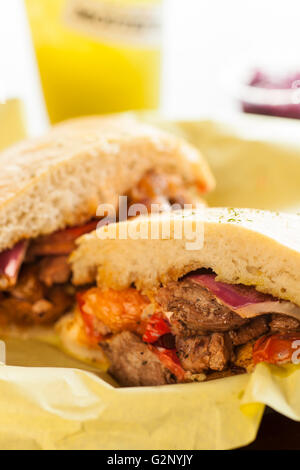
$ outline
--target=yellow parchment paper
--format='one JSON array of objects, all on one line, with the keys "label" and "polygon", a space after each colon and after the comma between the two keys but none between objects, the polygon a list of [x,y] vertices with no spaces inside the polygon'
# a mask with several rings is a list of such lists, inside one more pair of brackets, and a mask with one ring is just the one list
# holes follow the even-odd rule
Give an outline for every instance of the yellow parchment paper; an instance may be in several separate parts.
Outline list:
[{"label": "yellow parchment paper", "polygon": [[[95,374],[92,368],[84,371],[82,364],[66,356],[54,347],[34,340],[7,340],[8,366],[0,366],[0,448],[11,449],[157,449],[229,449],[244,445],[254,440],[260,423],[265,404],[293,419],[300,420],[300,370],[299,366],[277,367],[260,364],[251,375],[242,375],[205,383],[138,388],[118,388],[105,373]],[[31,363],[35,367],[25,367]]]},{"label": "yellow parchment paper", "polygon": [[[242,375],[205,383],[139,388],[119,388],[109,376],[66,356],[53,345],[42,343],[36,340],[22,340],[10,339],[6,341],[7,351],[7,365],[0,366],[0,449],[7,449],[185,449],[230,449],[245,445],[254,440],[266,405],[295,420],[300,420],[300,370],[299,366],[278,367],[259,364],[252,375]],[[199,123],[163,123],[198,145],[208,157],[217,176],[218,188],[209,198],[209,202],[218,205],[233,205],[287,210],[300,205],[300,150],[258,141],[248,141],[230,133],[215,123],[203,122]]]},{"label": "yellow parchment paper", "polygon": [[216,189],[205,197],[209,206],[222,206],[264,209],[278,211],[300,211],[300,121],[259,116],[245,116],[241,115],[236,119],[229,119],[225,121],[169,121],[163,120],[153,113],[142,114],[142,118],[184,138],[200,149],[209,163],[217,182]]}]

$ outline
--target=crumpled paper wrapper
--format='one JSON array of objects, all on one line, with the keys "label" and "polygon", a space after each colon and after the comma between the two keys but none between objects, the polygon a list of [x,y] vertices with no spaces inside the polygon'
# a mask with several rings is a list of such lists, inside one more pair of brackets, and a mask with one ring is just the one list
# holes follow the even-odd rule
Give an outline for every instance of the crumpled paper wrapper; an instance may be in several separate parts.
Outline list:
[{"label": "crumpled paper wrapper", "polygon": [[[66,356],[53,345],[42,343],[36,340],[22,340],[10,339],[6,341],[7,351],[7,365],[0,366],[0,449],[155,449],[159,450],[182,449],[230,449],[244,446],[254,440],[266,405],[294,420],[300,420],[300,366],[277,367],[260,363],[253,373],[202,383],[139,388],[119,388],[108,375]],[[218,186],[215,192],[208,196],[208,203],[216,205],[243,206],[285,210],[300,206],[300,150],[252,140],[248,141],[240,138],[218,124],[210,122],[188,123],[160,123],[163,127],[167,127],[187,138],[199,147],[207,157],[217,178]]]},{"label": "crumpled paper wrapper", "polygon": [[299,143],[300,121],[261,116],[252,116],[239,114],[236,118],[227,118],[225,124],[223,120],[215,121],[176,121],[162,120],[159,116],[149,113],[141,113],[142,119],[159,126],[184,138],[194,145],[199,148],[209,163],[216,180],[216,189],[205,197],[209,206],[236,207],[263,209],[278,211],[300,211],[300,148]]},{"label": "crumpled paper wrapper", "polygon": [[259,364],[252,375],[246,374],[204,383],[138,388],[118,388],[105,373],[95,374],[96,369],[84,370],[85,366],[66,356],[53,346],[34,340],[7,340],[8,362],[11,366],[0,366],[0,449],[7,449],[155,449],[159,450],[182,449],[232,449],[254,441],[266,404],[294,420],[300,420],[300,366],[279,367]]}]

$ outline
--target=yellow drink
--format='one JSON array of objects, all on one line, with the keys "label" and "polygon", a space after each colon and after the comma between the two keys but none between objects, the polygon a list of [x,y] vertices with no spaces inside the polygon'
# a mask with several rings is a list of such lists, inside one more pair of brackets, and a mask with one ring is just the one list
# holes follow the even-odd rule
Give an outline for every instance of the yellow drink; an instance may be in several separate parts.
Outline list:
[{"label": "yellow drink", "polygon": [[54,122],[80,115],[123,111],[131,109],[152,109],[157,107],[159,103],[161,50],[160,49],[160,12],[161,0],[25,0],[29,18],[46,102],[50,118]]}]

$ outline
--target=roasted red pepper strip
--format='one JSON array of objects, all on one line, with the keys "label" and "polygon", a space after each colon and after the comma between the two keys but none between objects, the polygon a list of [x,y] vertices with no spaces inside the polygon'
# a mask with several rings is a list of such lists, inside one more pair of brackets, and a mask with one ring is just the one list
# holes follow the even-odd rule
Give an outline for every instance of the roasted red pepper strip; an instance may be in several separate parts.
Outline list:
[{"label": "roasted red pepper strip", "polygon": [[32,241],[29,252],[33,256],[58,255],[68,255],[74,250],[75,246],[75,240],[79,237],[96,229],[99,222],[99,220],[93,220],[83,225],[72,227],[67,228],[53,233],[49,235],[40,236]]},{"label": "roasted red pepper strip", "polygon": [[169,324],[167,320],[159,313],[154,313],[150,318],[146,326],[146,328],[145,332],[143,336],[143,341],[147,343],[154,343],[162,336],[171,332]]},{"label": "roasted red pepper strip", "polygon": [[261,362],[265,362],[278,365],[290,362],[295,362],[295,360],[300,359],[300,332],[292,332],[290,333],[275,334],[270,336],[266,335],[258,339],[255,344],[253,350],[253,358],[254,364]]},{"label": "roasted red pepper strip", "polygon": [[164,365],[167,368],[176,376],[178,382],[182,382],[184,381],[185,373],[184,369],[181,367],[180,362],[177,356],[176,351],[175,349],[170,350],[170,349],[161,348],[157,348],[153,346],[149,346],[153,352],[157,355],[160,360]]},{"label": "roasted red pepper strip", "polygon": [[83,306],[85,302],[83,298],[83,293],[77,293],[76,297],[82,318],[84,323],[86,335],[88,336],[93,343],[98,344],[102,339],[103,341],[103,335],[101,335],[97,329],[97,320],[95,316],[89,314],[84,312]]},{"label": "roasted red pepper strip", "polygon": [[143,336],[143,342],[149,343],[149,347],[153,353],[155,353],[163,364],[167,368],[174,374],[178,382],[184,381],[185,372],[181,366],[178,358],[175,349],[168,349],[160,347],[152,346],[152,344],[157,342],[159,338],[167,334],[170,334],[171,332],[170,326],[167,319],[163,317],[162,313],[154,313],[150,318],[146,326],[145,332]]}]

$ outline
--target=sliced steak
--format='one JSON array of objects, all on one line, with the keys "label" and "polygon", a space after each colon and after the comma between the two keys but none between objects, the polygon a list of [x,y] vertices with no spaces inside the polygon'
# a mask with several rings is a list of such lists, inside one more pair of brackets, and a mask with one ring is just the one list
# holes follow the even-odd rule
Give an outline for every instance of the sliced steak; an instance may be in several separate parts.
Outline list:
[{"label": "sliced steak", "polygon": [[157,301],[165,311],[174,312],[170,319],[173,334],[187,336],[191,334],[202,334],[211,331],[227,331],[238,328],[248,322],[227,307],[219,303],[214,295],[204,288],[192,280],[185,279],[177,282],[172,282],[166,287],[160,289],[157,295]]},{"label": "sliced steak", "polygon": [[68,263],[68,256],[50,256],[42,259],[39,266],[39,280],[43,282],[47,286],[51,286],[54,284],[61,284],[66,283],[69,279],[71,272],[70,266]]},{"label": "sliced steak", "polygon": [[73,302],[73,298],[66,291],[64,287],[56,286],[47,291],[46,297],[37,299],[34,301],[30,301],[19,298],[11,297],[5,297],[0,300],[0,316],[5,319],[5,323],[12,322],[21,326],[49,324],[54,322],[72,306]]},{"label": "sliced steak", "polygon": [[181,364],[184,369],[193,373],[199,373],[210,369],[220,371],[225,369],[231,357],[232,351],[232,347],[231,342],[227,334],[215,333],[210,336],[196,336],[187,338],[180,336],[176,337],[176,343],[177,351]]},{"label": "sliced steak", "polygon": [[47,291],[46,299],[53,305],[50,311],[46,312],[43,317],[40,313],[40,318],[45,322],[51,322],[55,321],[59,318],[72,307],[74,301],[74,297],[69,292],[69,285],[56,285],[52,287]]},{"label": "sliced steak", "polygon": [[23,300],[28,302],[33,303],[43,298],[45,293],[45,288],[38,278],[38,270],[37,266],[31,264],[23,266],[17,284],[13,288],[9,290],[10,295],[14,298],[19,300]]},{"label": "sliced steak", "polygon": [[237,347],[235,353],[234,365],[238,367],[242,368],[248,371],[252,370],[254,368],[253,357],[253,347],[255,343],[255,340],[247,342],[243,345]]},{"label": "sliced steak", "polygon": [[226,333],[224,334],[219,333],[215,333],[211,335],[209,347],[210,358],[209,365],[210,369],[214,370],[221,371],[225,369],[232,355],[232,344],[229,337]]},{"label": "sliced steak", "polygon": [[110,362],[110,366],[109,371],[114,378],[123,386],[142,386],[159,385],[175,383],[176,379],[172,373],[164,366],[158,358],[140,338],[135,334],[125,330],[108,341],[100,343]]},{"label": "sliced steak", "polygon": [[300,329],[300,323],[296,318],[290,317],[286,315],[276,314],[272,314],[271,320],[270,325],[269,323],[272,332],[279,331],[287,331],[291,330]]},{"label": "sliced steak", "polygon": [[180,336],[176,338],[176,347],[178,356],[181,364],[184,370],[192,372],[196,374],[209,369],[209,365],[210,355],[209,350],[210,336],[195,336],[187,338]]},{"label": "sliced steak", "polygon": [[236,330],[228,332],[234,346],[238,346],[236,345],[241,345],[247,343],[247,342],[257,338],[268,332],[269,328],[268,329],[268,324],[265,316],[260,316],[250,321],[245,325]]},{"label": "sliced steak", "polygon": [[2,320],[1,322],[8,323],[13,322],[17,324],[27,325],[31,324],[31,320],[33,315],[32,310],[32,304],[28,301],[16,299],[16,298],[11,297],[9,298],[5,298],[0,301],[0,316]]}]

